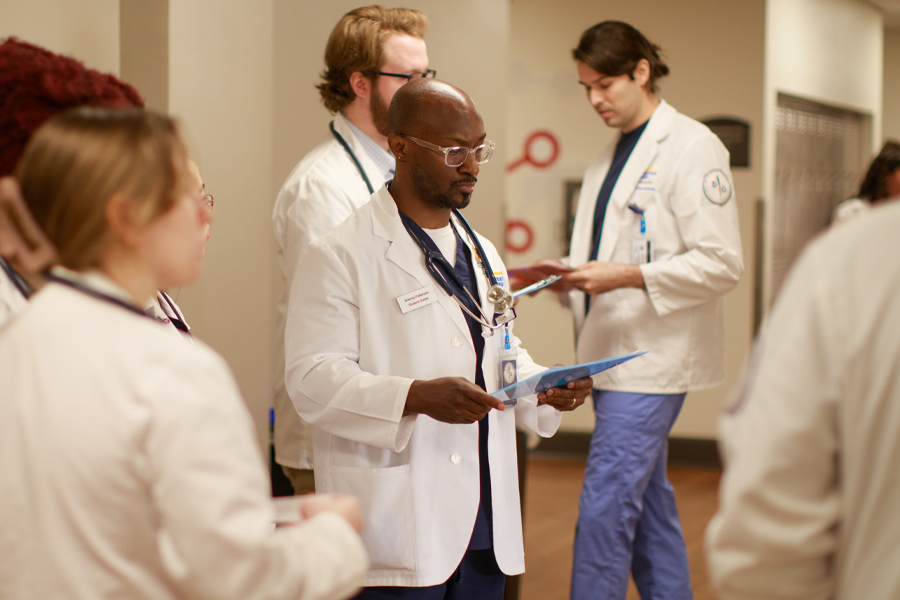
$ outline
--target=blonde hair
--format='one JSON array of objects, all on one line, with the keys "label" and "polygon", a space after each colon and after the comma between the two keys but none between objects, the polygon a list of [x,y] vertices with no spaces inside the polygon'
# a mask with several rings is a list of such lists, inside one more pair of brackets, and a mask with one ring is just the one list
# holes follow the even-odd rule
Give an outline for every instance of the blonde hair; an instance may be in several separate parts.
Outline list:
[{"label": "blonde hair", "polygon": [[14,172],[21,186],[23,195],[37,221],[56,248],[61,265],[74,270],[82,270],[96,266],[99,255],[110,234],[105,213],[107,202],[116,192],[126,195],[137,206],[139,222],[148,223],[171,208],[176,198],[177,187],[184,176],[186,153],[175,121],[168,117],[141,109],[102,109],[81,107],[64,112],[51,118],[32,135]]},{"label": "blonde hair", "polygon": [[326,70],[321,73],[322,82],[316,86],[327,109],[334,114],[354,100],[356,96],[350,84],[350,76],[355,72],[360,72],[373,80],[383,65],[384,40],[391,34],[400,33],[422,39],[428,31],[428,19],[422,12],[405,8],[395,8],[387,9],[377,5],[355,9],[343,16],[330,34],[325,51]]}]

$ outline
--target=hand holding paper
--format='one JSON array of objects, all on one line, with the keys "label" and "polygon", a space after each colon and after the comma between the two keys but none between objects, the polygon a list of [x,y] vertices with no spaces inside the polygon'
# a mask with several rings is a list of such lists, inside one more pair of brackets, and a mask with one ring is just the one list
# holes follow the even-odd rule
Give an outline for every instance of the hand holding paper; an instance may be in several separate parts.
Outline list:
[{"label": "hand holding paper", "polygon": [[493,392],[491,395],[501,400],[506,404],[514,404],[515,399],[536,394],[540,394],[550,389],[565,386],[570,382],[591,376],[647,353],[644,349],[630,354],[567,367],[555,367],[529,378]]},{"label": "hand holding paper", "polygon": [[[561,276],[572,272],[572,269],[557,261],[551,260],[545,260],[526,266],[509,268],[508,271],[512,288],[516,290],[556,275]],[[564,285],[562,281],[558,281],[546,287],[552,291],[559,292],[567,291],[567,289],[562,289]]]}]

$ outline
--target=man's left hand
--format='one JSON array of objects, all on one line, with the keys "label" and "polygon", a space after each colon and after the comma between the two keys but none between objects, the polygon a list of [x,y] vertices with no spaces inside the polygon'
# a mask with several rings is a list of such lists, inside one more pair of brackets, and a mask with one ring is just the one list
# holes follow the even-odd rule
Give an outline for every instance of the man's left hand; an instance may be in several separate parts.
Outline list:
[{"label": "man's left hand", "polygon": [[591,377],[586,377],[569,382],[566,386],[551,388],[537,395],[538,404],[547,404],[561,411],[570,411],[576,409],[584,403],[586,397],[590,394],[593,381]]},{"label": "man's left hand", "polygon": [[607,262],[591,261],[577,267],[573,272],[563,275],[562,281],[571,286],[591,295],[626,287],[645,288],[643,276],[639,266],[635,265]]}]

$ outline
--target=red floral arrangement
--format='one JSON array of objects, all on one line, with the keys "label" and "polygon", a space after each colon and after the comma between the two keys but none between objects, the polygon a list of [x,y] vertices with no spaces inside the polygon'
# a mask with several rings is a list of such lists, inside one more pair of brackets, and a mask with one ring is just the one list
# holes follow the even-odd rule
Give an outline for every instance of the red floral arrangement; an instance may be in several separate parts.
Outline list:
[{"label": "red floral arrangement", "polygon": [[69,108],[85,105],[110,108],[143,107],[144,103],[138,92],[131,86],[110,75],[86,68],[80,61],[53,53],[37,46],[9,37],[0,46],[0,176],[11,174],[15,167],[31,134],[47,119]]}]

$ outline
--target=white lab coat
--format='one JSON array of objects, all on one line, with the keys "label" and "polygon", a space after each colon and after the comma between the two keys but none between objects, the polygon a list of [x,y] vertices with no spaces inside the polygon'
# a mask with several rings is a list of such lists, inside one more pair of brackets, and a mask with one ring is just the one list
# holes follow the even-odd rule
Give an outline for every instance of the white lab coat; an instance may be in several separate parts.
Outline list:
[{"label": "white lab coat", "polygon": [[[347,598],[359,583],[367,565],[363,545],[348,523],[335,515],[319,516],[300,526],[271,532],[274,515],[267,469],[260,454],[255,429],[225,361],[201,343],[188,345],[171,334],[171,327],[56,283],[48,283],[0,336],[0,557],[0,595],[4,598],[128,598],[146,600]],[[113,297],[128,297],[108,279],[93,274],[84,281]]]},{"label": "white lab coat", "polygon": [[[423,415],[402,416],[411,382],[455,375],[474,381],[476,356],[466,321],[457,303],[434,283],[425,266],[423,253],[404,228],[390,193],[383,186],[369,203],[331,233],[312,243],[300,264],[291,293],[286,340],[287,388],[300,415],[315,426],[315,474],[317,491],[350,493],[362,499],[367,525],[363,535],[372,565],[364,586],[433,586],[444,582],[461,562],[473,530],[479,498],[478,424],[450,425]],[[493,504],[494,549],[499,567],[509,575],[523,572],[524,560],[515,441],[515,421],[546,437],[554,434],[561,414],[550,406],[537,406],[533,395],[514,409],[489,412],[489,450]],[[498,335],[486,338],[482,366],[488,392],[499,388]],[[402,314],[397,297],[429,287],[439,301]],[[479,237],[498,279],[508,282],[502,261],[490,241]],[[542,371],[520,347],[518,356],[520,380]],[[486,298],[486,278],[478,276],[479,303],[489,315],[494,313]]]},{"label": "white lab coat", "polygon": [[900,427],[900,240],[900,205],[875,208],[813,241],[791,272],[756,348],[740,396],[720,420],[720,441],[726,467],[720,490],[719,510],[706,532],[711,577],[718,596],[724,600],[758,599],[840,599],[893,600],[900,598]]},{"label": "white lab coat", "polygon": [[[297,165],[284,184],[277,198],[273,213],[273,225],[277,248],[277,259],[284,286],[277,304],[274,406],[275,414],[274,442],[277,462],[288,467],[308,469],[312,467],[313,440],[311,428],[298,417],[285,388],[284,363],[284,331],[288,299],[295,271],[310,242],[329,232],[369,201],[371,194],[349,155],[329,131],[329,139],[311,152]],[[349,145],[362,166],[375,190],[384,185],[384,178],[355,136],[342,115],[338,112],[334,119],[334,127]]]},{"label": "white lab coat", "polygon": [[[640,217],[627,206],[632,205],[645,211],[648,234],[652,247],[652,262],[640,266],[647,289],[624,288],[592,296],[589,312],[585,318],[585,293],[572,291],[569,298],[575,320],[577,361],[585,362],[647,348],[649,354],[593,377],[596,389],[646,393],[679,393],[716,386],[724,381],[724,324],[722,295],[734,287],[744,270],[736,204],[733,189],[721,205],[707,198],[717,174],[731,185],[728,153],[717,137],[707,128],[661,101],[624,167],[611,194],[603,225],[597,260],[632,264],[632,241],[639,236]],[[585,172],[578,204],[569,259],[572,266],[588,263],[596,199],[612,160],[615,141]]]}]

